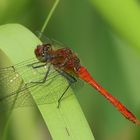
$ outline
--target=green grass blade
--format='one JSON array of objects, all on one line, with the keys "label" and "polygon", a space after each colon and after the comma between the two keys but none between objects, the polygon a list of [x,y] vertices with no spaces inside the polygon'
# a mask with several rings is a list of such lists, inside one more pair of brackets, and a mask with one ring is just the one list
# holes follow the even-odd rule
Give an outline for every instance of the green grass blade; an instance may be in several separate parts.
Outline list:
[{"label": "green grass blade", "polygon": [[[42,105],[37,105],[43,117],[45,122],[48,127],[50,132],[53,139],[54,140],[86,140],[84,139],[90,140],[94,140],[94,138],[89,127],[89,126],[81,109],[80,106],[75,97],[72,90],[67,91],[73,95],[70,96],[61,102],[61,105],[59,109],[57,107],[57,103],[48,104]],[[37,45],[41,43],[40,41],[34,34],[24,27],[20,25],[16,24],[8,24],[6,25],[0,26],[0,47],[3,52],[7,55],[13,64],[15,64],[19,62],[21,62],[30,58],[34,57],[34,49]],[[63,82],[63,77],[61,80],[55,81],[56,84],[61,82],[62,87],[57,87],[58,92],[64,86],[65,86],[66,82]],[[45,90],[38,92],[41,94],[45,94],[50,90],[46,91],[49,89],[49,85],[47,89],[47,86]],[[33,96],[35,102],[37,103],[36,97]],[[50,89],[56,88],[54,83],[54,87],[50,87]],[[0,61],[2,61],[2,62],[6,61],[5,59]],[[31,91],[31,94],[33,94],[33,91]]]},{"label": "green grass blade", "polygon": [[114,29],[116,31],[124,38],[134,47],[135,47],[140,50],[140,38],[139,40],[140,32],[140,17],[139,19],[140,12],[139,5],[138,1],[130,0],[118,0],[114,1],[108,0],[90,0],[93,5],[103,16]]},{"label": "green grass blade", "polygon": [[[41,33],[44,33],[45,29],[47,26],[56,8],[59,3],[59,0],[55,0],[55,2],[47,17],[44,23],[42,28],[41,29]],[[41,36],[38,37],[41,38]]]}]

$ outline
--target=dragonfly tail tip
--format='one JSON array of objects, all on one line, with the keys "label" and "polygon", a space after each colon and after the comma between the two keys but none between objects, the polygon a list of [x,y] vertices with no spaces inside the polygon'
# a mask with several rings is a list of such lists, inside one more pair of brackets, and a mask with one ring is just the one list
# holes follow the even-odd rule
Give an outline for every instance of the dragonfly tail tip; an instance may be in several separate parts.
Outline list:
[{"label": "dragonfly tail tip", "polygon": [[135,123],[136,125],[140,125],[140,121],[138,120],[136,120]]}]

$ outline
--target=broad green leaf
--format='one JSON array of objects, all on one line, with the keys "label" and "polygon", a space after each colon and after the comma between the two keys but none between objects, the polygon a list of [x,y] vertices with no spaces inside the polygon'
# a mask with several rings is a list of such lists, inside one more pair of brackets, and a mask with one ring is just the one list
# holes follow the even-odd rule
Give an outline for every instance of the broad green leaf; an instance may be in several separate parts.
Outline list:
[{"label": "broad green leaf", "polygon": [[[39,105],[38,100],[34,93],[35,91],[30,90],[30,91],[37,106],[46,124],[47,125],[53,139],[54,140],[85,140],[85,139],[89,140],[93,140],[94,138],[92,134],[88,124],[82,111],[78,102],[73,93],[72,89],[69,89],[67,94],[71,94],[71,96],[69,96],[63,100],[61,102],[60,108],[57,108],[57,102],[54,102],[50,104]],[[0,47],[2,51],[1,54],[5,54],[8,56],[7,60],[1,58],[1,62],[3,66],[4,65],[8,66],[10,61],[14,64],[24,61],[30,58],[34,57],[34,49],[37,45],[41,43],[39,39],[31,32],[26,28],[20,25],[16,24],[9,24],[1,26],[0,27]],[[46,95],[46,93],[51,92],[60,92],[65,87],[67,83],[63,77],[60,77],[54,81],[50,84],[37,91],[40,95]],[[31,77],[32,73],[30,71],[29,74],[26,73],[22,75],[25,82],[29,77]],[[20,71],[18,71],[19,73],[20,75]]]}]

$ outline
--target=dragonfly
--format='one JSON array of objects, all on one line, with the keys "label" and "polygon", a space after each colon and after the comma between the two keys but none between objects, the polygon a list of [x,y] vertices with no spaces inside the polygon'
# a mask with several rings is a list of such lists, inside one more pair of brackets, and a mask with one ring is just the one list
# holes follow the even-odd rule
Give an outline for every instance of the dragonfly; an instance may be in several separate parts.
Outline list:
[{"label": "dragonfly", "polygon": [[[33,97],[29,94],[29,89],[31,88],[35,90],[39,88],[39,90],[43,90],[44,86],[49,88],[52,82],[56,82],[56,78],[60,78],[63,77],[67,81],[67,85],[64,90],[59,92],[57,99],[57,107],[59,108],[62,100],[68,96],[67,93],[68,89],[75,83],[76,83],[78,78],[84,81],[89,84],[89,85],[95,89],[111,103],[125,118],[129,120],[135,124],[140,124],[140,121],[136,118],[134,114],[129,111],[119,100],[112,95],[95,80],[88,71],[82,64],[81,66],[80,60],[75,52],[73,52],[70,48],[66,47],[58,48],[53,48],[56,46],[52,43],[44,43],[36,46],[34,53],[36,57],[32,59],[20,63],[14,66],[3,68],[0,69],[0,74],[2,78],[0,79],[1,85],[5,85],[7,82],[6,87],[8,84],[8,90],[7,92],[11,94],[9,94],[4,96],[0,96],[0,102],[4,103],[5,100],[10,101],[8,102],[14,102],[15,100],[15,104],[13,103],[13,106],[18,106],[16,107],[35,104],[32,102],[22,102],[25,101],[28,97],[28,99]],[[57,91],[57,86],[55,91],[51,94],[46,95],[46,98],[41,98],[41,95],[39,95],[39,99],[39,103],[49,103],[53,102],[51,99],[52,94],[54,94],[54,98]],[[28,73],[28,78],[30,75],[30,79],[35,79],[24,83],[23,79],[19,76],[23,74],[21,73]],[[14,88],[14,85],[10,85],[10,83],[14,83],[18,84],[17,88]],[[34,76],[33,77],[33,72],[38,73]],[[16,104],[16,100],[20,100],[21,101]],[[12,100],[7,99],[12,97]],[[49,91],[52,89],[48,89]],[[55,87],[52,88],[55,89]]]}]

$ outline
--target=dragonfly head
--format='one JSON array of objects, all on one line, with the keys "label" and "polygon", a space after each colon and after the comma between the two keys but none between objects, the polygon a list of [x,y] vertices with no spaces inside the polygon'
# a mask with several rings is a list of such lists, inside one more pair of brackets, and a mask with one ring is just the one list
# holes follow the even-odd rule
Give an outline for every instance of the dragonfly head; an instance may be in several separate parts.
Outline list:
[{"label": "dragonfly head", "polygon": [[44,44],[40,45],[37,45],[37,46],[34,52],[37,58],[40,62],[47,62],[50,58],[50,54],[49,53],[52,49],[51,44]]}]

